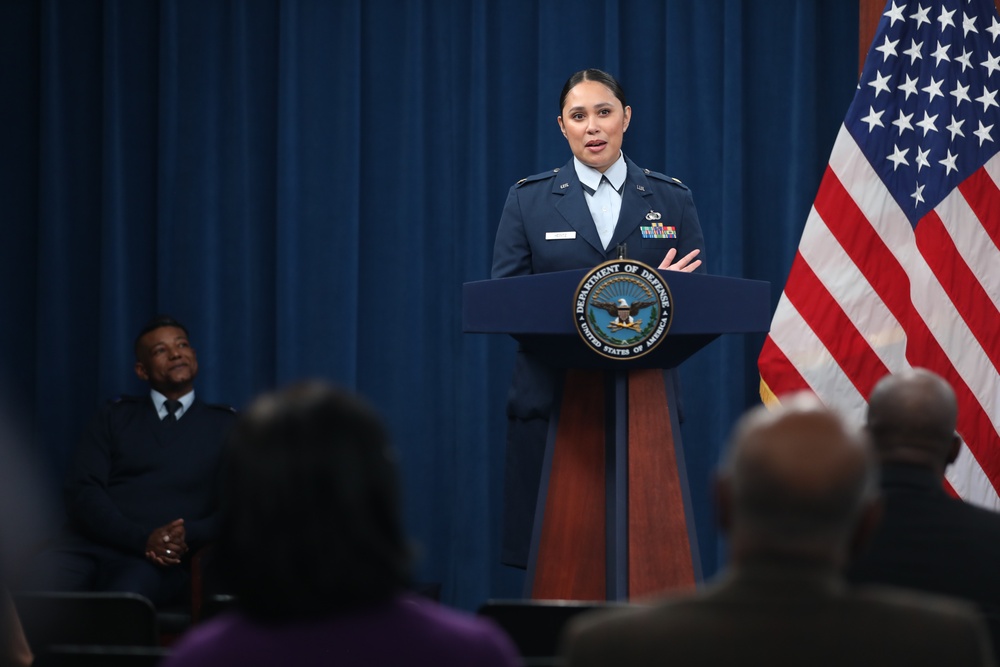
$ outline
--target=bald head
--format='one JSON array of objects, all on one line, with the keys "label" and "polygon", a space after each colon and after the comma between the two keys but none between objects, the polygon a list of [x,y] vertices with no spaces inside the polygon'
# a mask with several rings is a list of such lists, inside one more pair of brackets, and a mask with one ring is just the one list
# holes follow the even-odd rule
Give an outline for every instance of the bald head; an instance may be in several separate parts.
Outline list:
[{"label": "bald head", "polygon": [[888,375],[878,382],[870,395],[866,425],[880,459],[886,462],[899,462],[920,465],[942,472],[957,454],[960,441],[955,431],[957,416],[957,403],[953,390],[943,378],[927,370],[916,368],[892,375]]},{"label": "bald head", "polygon": [[730,458],[720,478],[720,500],[728,506],[730,530],[735,552],[740,549],[751,551],[809,553],[817,557],[839,559],[845,555],[859,516],[874,494],[874,465],[869,449],[861,436],[850,430],[839,416],[826,408],[814,396],[802,394],[786,398],[779,409],[770,412],[761,407],[748,412],[736,426],[730,446]]}]

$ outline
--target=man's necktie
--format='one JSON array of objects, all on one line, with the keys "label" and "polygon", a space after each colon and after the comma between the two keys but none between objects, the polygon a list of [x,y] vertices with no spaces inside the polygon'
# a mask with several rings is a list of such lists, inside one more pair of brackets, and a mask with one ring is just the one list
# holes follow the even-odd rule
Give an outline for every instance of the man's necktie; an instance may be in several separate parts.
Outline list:
[{"label": "man's necktie", "polygon": [[182,404],[179,400],[171,399],[165,400],[165,405],[168,415],[163,419],[164,423],[174,423],[177,421],[176,412],[180,409]]}]

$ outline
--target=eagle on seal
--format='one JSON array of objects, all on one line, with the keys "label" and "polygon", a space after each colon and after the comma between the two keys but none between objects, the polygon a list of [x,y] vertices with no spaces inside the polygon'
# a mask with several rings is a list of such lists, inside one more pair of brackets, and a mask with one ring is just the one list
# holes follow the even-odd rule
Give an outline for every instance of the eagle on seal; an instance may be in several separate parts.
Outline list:
[{"label": "eagle on seal", "polygon": [[624,298],[620,298],[615,302],[606,302],[592,301],[591,306],[604,310],[613,316],[619,316],[619,310],[628,309],[630,316],[634,316],[644,308],[654,305],[657,301],[635,301],[630,305]]}]

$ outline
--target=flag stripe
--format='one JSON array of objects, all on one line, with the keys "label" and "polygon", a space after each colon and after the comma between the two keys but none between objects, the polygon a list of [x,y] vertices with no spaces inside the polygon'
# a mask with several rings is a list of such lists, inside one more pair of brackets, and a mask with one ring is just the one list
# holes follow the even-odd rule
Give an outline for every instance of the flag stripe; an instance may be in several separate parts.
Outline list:
[{"label": "flag stripe", "polygon": [[[808,385],[792,364],[788,360],[772,338],[768,337],[764,343],[760,358],[765,359],[777,369],[772,379],[780,385],[784,393],[809,389]],[[761,385],[761,396],[765,404],[772,406],[778,398],[762,378]]]},{"label": "flag stripe", "polygon": [[[996,182],[990,175],[986,167],[974,173],[957,187],[969,205],[980,224],[979,226],[968,225],[964,226],[971,230],[982,231],[986,232],[993,243],[994,248],[1000,246],[1000,212],[995,204],[1000,198]],[[995,164],[1000,162],[996,156],[990,162]]]},{"label": "flag stripe", "polygon": [[995,369],[1000,369],[1000,346],[996,345],[997,328],[1000,324],[996,307],[958,251],[952,238],[938,215],[932,210],[922,221],[916,232],[917,246],[929,267],[939,279],[951,302],[990,359]]},{"label": "flag stripe", "polygon": [[[781,322],[780,326],[772,326],[771,334],[767,340],[775,345],[782,355],[773,357],[778,364],[785,360],[788,365],[773,366],[774,372],[764,379],[779,399],[782,395],[805,388],[810,389],[826,402],[833,396],[839,397],[836,404],[852,422],[860,424],[864,415],[865,399],[856,389],[853,383],[831,356],[810,326],[795,309],[786,296],[782,295],[775,317],[775,322]],[[787,385],[782,382],[790,380]]]},{"label": "flag stripe", "polygon": [[841,368],[850,367],[865,369],[862,373],[846,376],[861,396],[867,396],[871,388],[888,370],[838,303],[820,281],[805,260],[794,262],[785,293],[796,309],[810,325],[816,336]]},{"label": "flag stripe", "polygon": [[[996,228],[1000,222],[995,202],[1000,202],[1000,190],[990,172],[991,163],[1000,165],[1000,157],[995,157],[982,169],[969,178],[978,181],[968,196],[962,186],[959,192],[943,200],[937,211],[956,247],[993,303],[1000,303],[1000,273],[995,268],[1000,265],[1000,251],[994,240]],[[981,224],[967,224],[970,219],[976,219]]]},{"label": "flag stripe", "polygon": [[[847,250],[834,235],[814,207],[805,229],[800,253],[810,265],[826,289],[841,306],[857,330],[864,331],[864,338],[886,368],[892,369],[905,363],[905,331],[882,300]],[[864,249],[879,241],[874,236],[861,244],[861,251],[855,250],[855,254],[864,253]],[[832,187],[830,180],[825,180],[820,189]],[[853,371],[864,371],[867,369],[845,366]],[[836,182],[836,177],[831,171],[828,178]]]}]

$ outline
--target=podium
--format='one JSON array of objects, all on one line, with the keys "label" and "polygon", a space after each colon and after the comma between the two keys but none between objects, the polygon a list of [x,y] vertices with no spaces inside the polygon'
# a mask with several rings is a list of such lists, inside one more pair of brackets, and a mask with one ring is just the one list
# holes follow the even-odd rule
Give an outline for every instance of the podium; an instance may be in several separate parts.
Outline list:
[{"label": "podium", "polygon": [[508,334],[556,368],[565,369],[565,379],[551,416],[524,595],[538,599],[622,600],[695,585],[701,576],[684,463],[672,369],[722,334],[766,332],[770,324],[770,285],[766,282],[707,275],[659,271],[672,295],[673,318],[666,338],[647,354],[632,359],[609,359],[591,351],[577,332],[574,321],[575,294],[587,269],[464,283],[463,288],[463,332],[471,333]]}]

